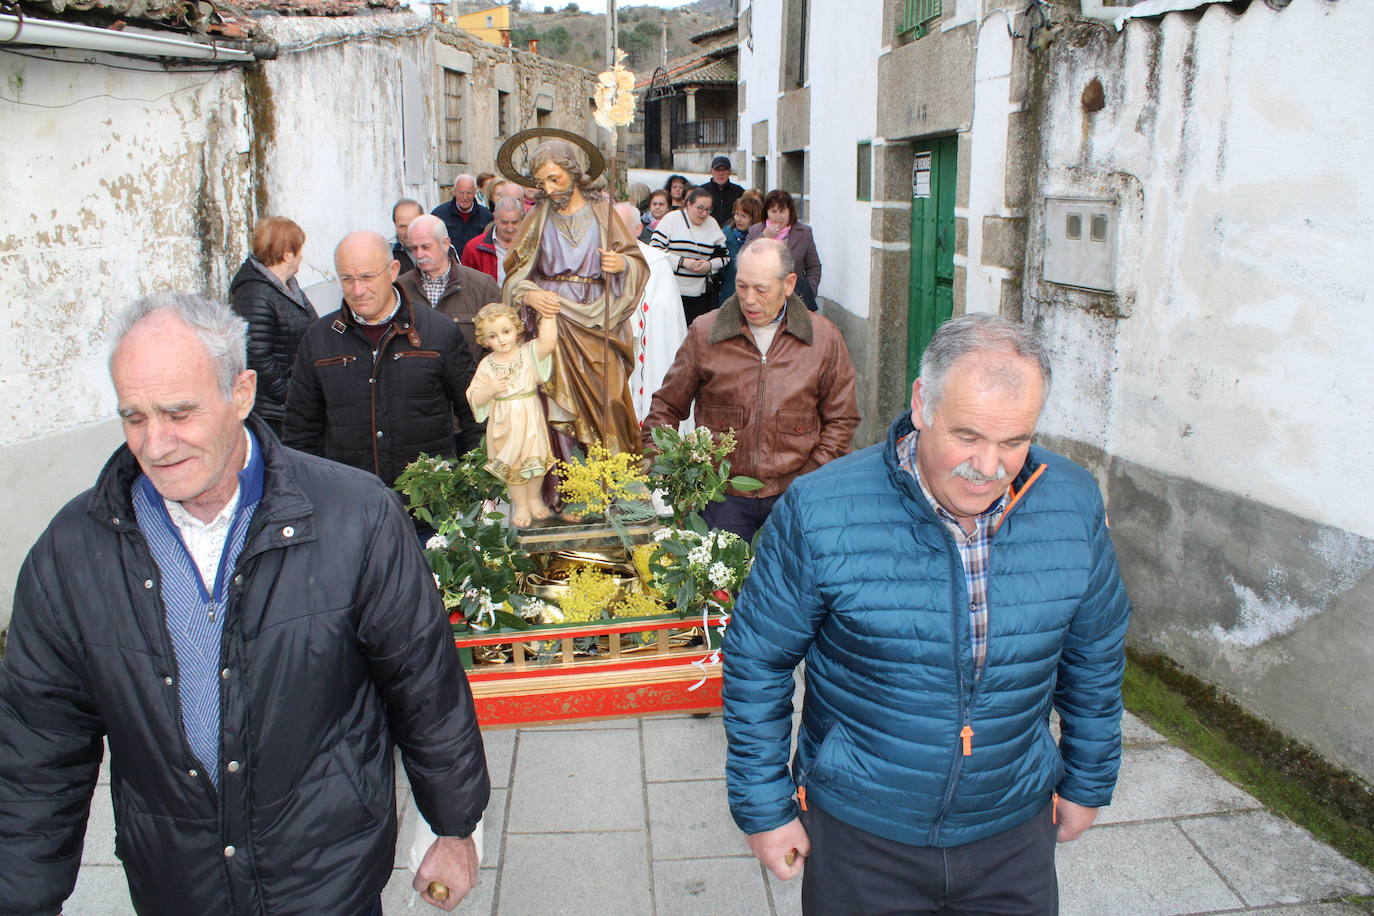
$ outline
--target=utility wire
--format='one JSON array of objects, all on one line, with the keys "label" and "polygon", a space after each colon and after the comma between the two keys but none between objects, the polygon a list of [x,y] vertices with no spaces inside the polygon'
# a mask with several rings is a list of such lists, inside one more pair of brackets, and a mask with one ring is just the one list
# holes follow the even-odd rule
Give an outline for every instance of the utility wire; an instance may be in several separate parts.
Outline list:
[{"label": "utility wire", "polygon": [[155,102],[177,93],[202,88],[214,80],[214,75],[202,81],[193,85],[174,88],[151,98],[124,97],[106,93],[95,94],[61,104],[48,104],[33,102],[28,102],[11,98],[0,92],[0,101],[23,106],[47,109],[59,109],[68,108],[89,101],[100,99],[108,99],[125,102]]},{"label": "utility wire", "polygon": [[[167,59],[142,55],[124,55],[132,58],[162,65],[161,68],[129,67],[87,57],[74,59],[59,58],[26,52],[0,45],[0,52],[6,53],[41,61],[60,64],[73,63],[106,67],[111,69],[150,73],[215,73],[241,66],[243,62],[227,62],[213,66],[204,66],[202,61],[188,61],[186,66],[178,66],[178,59]],[[99,52],[114,54],[121,52]]]}]

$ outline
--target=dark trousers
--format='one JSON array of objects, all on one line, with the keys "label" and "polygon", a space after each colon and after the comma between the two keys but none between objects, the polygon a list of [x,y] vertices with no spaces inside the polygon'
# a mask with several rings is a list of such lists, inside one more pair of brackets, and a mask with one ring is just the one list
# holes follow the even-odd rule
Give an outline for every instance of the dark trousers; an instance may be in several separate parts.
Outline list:
[{"label": "dark trousers", "polygon": [[809,916],[1054,916],[1059,910],[1054,859],[1057,829],[1049,806],[1023,824],[995,836],[956,847],[943,848],[910,846],[872,835],[828,815],[814,805],[800,815],[812,845],[802,878],[802,910]]},{"label": "dark trousers", "polygon": [[750,541],[769,516],[778,496],[755,498],[744,497],[732,494],[726,494],[725,501],[712,503],[703,510],[702,517],[709,527],[733,532],[745,540]]},{"label": "dark trousers", "polygon": [[683,296],[682,300],[685,318],[688,326],[699,316],[711,311],[717,307],[717,295],[704,294],[699,296]]}]

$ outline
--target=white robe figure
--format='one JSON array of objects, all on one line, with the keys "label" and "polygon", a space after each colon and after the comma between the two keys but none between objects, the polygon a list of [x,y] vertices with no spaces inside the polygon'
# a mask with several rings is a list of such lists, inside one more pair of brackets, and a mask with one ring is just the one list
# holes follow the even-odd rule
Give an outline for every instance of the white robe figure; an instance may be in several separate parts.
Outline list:
[{"label": "white robe figure", "polygon": [[[649,411],[653,394],[657,391],[687,333],[687,328],[680,295],[671,264],[672,258],[663,251],[640,242],[639,247],[649,267],[649,277],[638,314],[630,319],[635,336],[635,366],[630,381],[631,394],[637,416],[641,423]],[[680,425],[680,431],[685,432],[695,428],[690,418]]]}]

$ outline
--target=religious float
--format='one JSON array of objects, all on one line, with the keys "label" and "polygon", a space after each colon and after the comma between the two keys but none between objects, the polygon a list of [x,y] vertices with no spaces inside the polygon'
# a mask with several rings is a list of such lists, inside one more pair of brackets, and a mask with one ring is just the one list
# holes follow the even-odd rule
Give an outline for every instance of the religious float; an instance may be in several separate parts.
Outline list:
[{"label": "religious float", "polygon": [[[587,455],[561,461],[555,470],[564,513],[516,527],[498,501],[504,485],[485,469],[489,459],[481,448],[455,461],[421,457],[396,481],[416,517],[437,530],[425,546],[473,691],[480,722],[487,728],[680,712],[707,712],[720,706],[721,673],[720,642],[733,602],[753,560],[749,544],[729,532],[708,530],[698,512],[730,486],[748,490],[758,482],[730,475],[726,457],[735,445],[732,435],[714,437],[704,427],[685,434],[663,427],[652,434],[658,450],[650,469],[643,471],[638,455],[593,446]],[[661,517],[655,510],[650,491],[660,491],[672,514]]]},{"label": "religious float", "polygon": [[[539,201],[522,222],[507,258],[501,302],[485,306],[473,317],[477,341],[490,351],[481,361],[466,394],[478,421],[487,423],[484,446],[453,461],[421,456],[396,482],[417,519],[436,531],[425,546],[485,728],[678,712],[705,712],[720,706],[720,638],[752,558],[749,544],[729,532],[709,531],[699,513],[712,501],[762,484],[728,473],[734,436],[666,428],[653,430],[652,461],[641,455],[640,431],[628,384],[637,357],[629,320],[640,312],[648,268],[634,238],[613,214],[611,196],[599,190],[607,160],[591,142],[567,131],[536,127],[511,136],[498,153],[498,166],[508,179],[539,191]],[[612,134],[632,118],[634,77],[619,62],[600,77],[597,121]],[[615,187],[613,155],[608,184]]]}]

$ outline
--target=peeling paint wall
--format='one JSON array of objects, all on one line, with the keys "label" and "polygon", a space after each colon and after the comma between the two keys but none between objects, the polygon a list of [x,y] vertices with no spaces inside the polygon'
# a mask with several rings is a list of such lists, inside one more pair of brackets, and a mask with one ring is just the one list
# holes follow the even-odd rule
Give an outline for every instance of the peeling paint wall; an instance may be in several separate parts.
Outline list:
[{"label": "peeling paint wall", "polygon": [[[299,223],[306,234],[305,256],[298,281],[306,287],[334,277],[333,251],[340,238],[352,231],[366,229],[393,237],[390,209],[397,198],[411,197],[432,205],[436,194],[432,130],[424,130],[426,181],[407,184],[404,165],[402,63],[409,60],[425,77],[432,71],[433,37],[422,19],[408,13],[377,17],[304,18],[288,17],[260,20],[264,30],[284,48],[317,45],[266,63],[261,80],[248,80],[242,91],[244,105],[259,112],[257,137],[264,147],[264,168],[256,184],[265,215],[285,216]],[[236,240],[226,256],[237,266],[247,254],[248,235]],[[338,301],[328,300],[313,302],[321,315],[338,308]],[[426,98],[433,95],[433,82],[421,83]]]},{"label": "peeling paint wall", "polygon": [[[106,328],[113,311],[136,297],[160,289],[222,290],[232,268],[215,255],[231,240],[243,238],[249,224],[248,128],[244,115],[239,71],[165,73],[157,64],[95,55],[30,49],[30,56],[0,55],[0,117],[6,141],[0,149],[0,185],[5,191],[0,213],[0,290],[8,345],[0,351],[0,473],[0,515],[0,627],[7,625],[14,581],[22,558],[57,509],[91,483],[119,436],[106,368]],[[144,72],[71,62],[91,56],[153,71]]]},{"label": "peeling paint wall", "polygon": [[0,100],[7,141],[3,154],[5,201],[0,226],[0,295],[6,303],[8,345],[0,351],[0,449],[110,418],[114,403],[105,372],[104,329],[111,310],[142,294],[163,288],[216,289],[227,283],[228,269],[212,252],[244,233],[248,220],[247,130],[239,97],[240,76],[235,69],[219,73],[141,73],[5,54],[0,60],[0,84],[18,104]]},{"label": "peeling paint wall", "polygon": [[[153,290],[186,289],[225,297],[229,280],[247,253],[252,224],[261,216],[280,215],[296,220],[308,235],[300,280],[307,287],[333,278],[332,248],[347,231],[370,228],[391,237],[390,207],[398,197],[415,197],[431,207],[439,201],[439,184],[452,181],[437,158],[435,32],[427,21],[407,13],[348,18],[265,18],[258,26],[281,46],[280,58],[249,68],[169,72],[157,63],[89,52],[29,51],[34,56],[0,55],[0,116],[9,142],[0,147],[0,288],[10,345],[0,351],[0,442],[0,515],[9,522],[0,533],[0,629],[8,624],[14,579],[26,551],[59,507],[89,486],[120,437],[106,366],[108,321],[122,306]],[[510,84],[519,98],[518,128],[536,122],[536,98],[552,111],[552,124],[586,132],[592,73],[463,38],[451,39],[472,47],[473,79],[483,85]],[[469,126],[495,155],[494,96]],[[338,307],[336,297],[320,293],[315,304],[322,315]],[[404,110],[419,111],[423,120],[404,130]],[[406,66],[419,77],[404,88],[401,73]],[[406,91],[420,96],[411,110],[403,102]]]},{"label": "peeling paint wall", "polygon": [[[1374,73],[1367,54],[1374,7],[1349,0],[1297,0],[1279,12],[1258,1],[1240,13],[1223,6],[1129,22],[1120,34],[1096,24],[1063,29],[1048,53],[1037,195],[1112,199],[1120,208],[1114,295],[1060,286],[1042,280],[1044,209],[1034,208],[1026,266],[1026,316],[1042,325],[1054,347],[1059,372],[1042,427],[1049,438],[1087,458],[1104,480],[1129,586],[1138,609],[1132,638],[1165,651],[1203,677],[1232,691],[1252,709],[1368,778],[1374,778],[1374,725],[1352,711],[1374,703],[1374,685],[1362,674],[1374,666],[1369,587],[1374,577],[1374,497],[1353,468],[1374,451],[1374,390],[1361,376],[1374,342],[1369,313],[1374,287],[1374,180],[1367,164],[1374,145]],[[1101,83],[1103,108],[1085,105],[1093,79]]]}]

